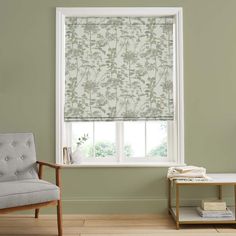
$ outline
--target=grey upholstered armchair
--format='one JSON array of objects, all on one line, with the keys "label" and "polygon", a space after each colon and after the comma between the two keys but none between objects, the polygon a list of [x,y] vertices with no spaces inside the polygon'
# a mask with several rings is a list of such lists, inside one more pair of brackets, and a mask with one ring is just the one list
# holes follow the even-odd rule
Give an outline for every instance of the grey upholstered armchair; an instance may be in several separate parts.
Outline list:
[{"label": "grey upholstered armchair", "polygon": [[[38,218],[40,207],[51,205],[57,205],[58,236],[62,236],[62,221],[61,208],[60,185],[60,166],[42,162],[36,161],[36,154],[33,134],[29,133],[16,133],[12,134],[0,134],[0,214],[20,210],[35,209],[35,218]],[[52,184],[41,179],[42,177],[43,166],[53,167],[56,171],[56,185]]]}]

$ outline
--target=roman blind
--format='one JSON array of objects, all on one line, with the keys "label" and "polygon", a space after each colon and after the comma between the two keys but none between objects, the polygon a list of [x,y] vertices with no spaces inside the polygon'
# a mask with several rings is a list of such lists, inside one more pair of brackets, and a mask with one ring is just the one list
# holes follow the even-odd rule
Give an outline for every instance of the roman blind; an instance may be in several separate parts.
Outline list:
[{"label": "roman blind", "polygon": [[65,18],[65,92],[64,115],[65,121],[91,121],[144,120],[174,120],[174,115],[173,89],[174,77],[174,16],[146,17],[74,17],[70,16]]}]

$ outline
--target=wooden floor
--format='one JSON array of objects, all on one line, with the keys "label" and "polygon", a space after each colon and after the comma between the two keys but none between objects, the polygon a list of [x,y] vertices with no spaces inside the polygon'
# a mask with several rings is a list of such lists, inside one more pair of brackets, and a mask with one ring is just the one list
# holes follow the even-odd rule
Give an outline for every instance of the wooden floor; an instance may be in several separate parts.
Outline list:
[{"label": "wooden floor", "polygon": [[[176,230],[172,219],[168,216],[146,215],[98,215],[94,216],[90,215],[85,216],[75,215],[64,215],[63,220],[64,236],[139,236],[172,236],[170,235],[185,236],[236,236],[236,228],[231,225],[204,225],[200,226],[196,225],[188,226],[181,226],[181,230]],[[57,235],[56,222],[55,216],[49,216],[41,215],[39,219],[34,219],[33,216],[24,216],[2,215],[0,218],[0,235],[23,236],[53,236]]]}]

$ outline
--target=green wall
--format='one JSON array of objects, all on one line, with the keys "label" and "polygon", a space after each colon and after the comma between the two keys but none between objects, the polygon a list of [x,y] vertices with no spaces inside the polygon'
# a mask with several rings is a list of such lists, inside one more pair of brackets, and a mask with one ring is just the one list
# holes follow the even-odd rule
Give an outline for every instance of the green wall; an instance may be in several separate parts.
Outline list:
[{"label": "green wall", "polygon": [[[209,172],[236,172],[236,28],[236,0],[121,0],[117,1],[97,0],[0,0],[0,132],[34,132],[36,140],[38,159],[54,162],[55,158],[55,7],[130,6],[130,7],[155,6],[183,7],[184,21],[184,73],[185,95],[185,148],[186,164],[205,166]],[[166,176],[167,168],[160,168],[80,168],[66,169],[62,170],[63,192],[63,209],[65,213],[145,213],[166,212],[167,201]],[[186,189],[183,198],[191,202],[204,195],[214,194],[214,191],[206,191]],[[53,175],[48,170],[45,177],[52,179]]]}]

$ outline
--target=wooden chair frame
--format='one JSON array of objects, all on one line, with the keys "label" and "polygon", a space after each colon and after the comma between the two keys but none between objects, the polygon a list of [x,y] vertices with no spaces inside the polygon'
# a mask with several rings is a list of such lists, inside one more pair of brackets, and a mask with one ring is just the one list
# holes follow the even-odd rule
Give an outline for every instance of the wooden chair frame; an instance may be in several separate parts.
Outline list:
[{"label": "wooden chair frame", "polygon": [[[0,214],[3,214],[20,210],[24,210],[35,209],[35,218],[38,218],[39,216],[39,209],[42,207],[44,207],[52,205],[56,205],[57,207],[57,220],[58,232],[58,236],[62,236],[63,235],[62,224],[62,216],[61,197],[61,190],[60,192],[60,196],[59,200],[50,201],[36,204],[27,205],[14,207],[8,208],[0,209]],[[56,184],[60,189],[61,185],[61,177],[60,172],[61,166],[54,164],[49,163],[40,161],[35,162],[39,165],[38,173],[39,179],[42,179],[43,171],[43,167],[45,166],[50,167],[55,169]]]}]

